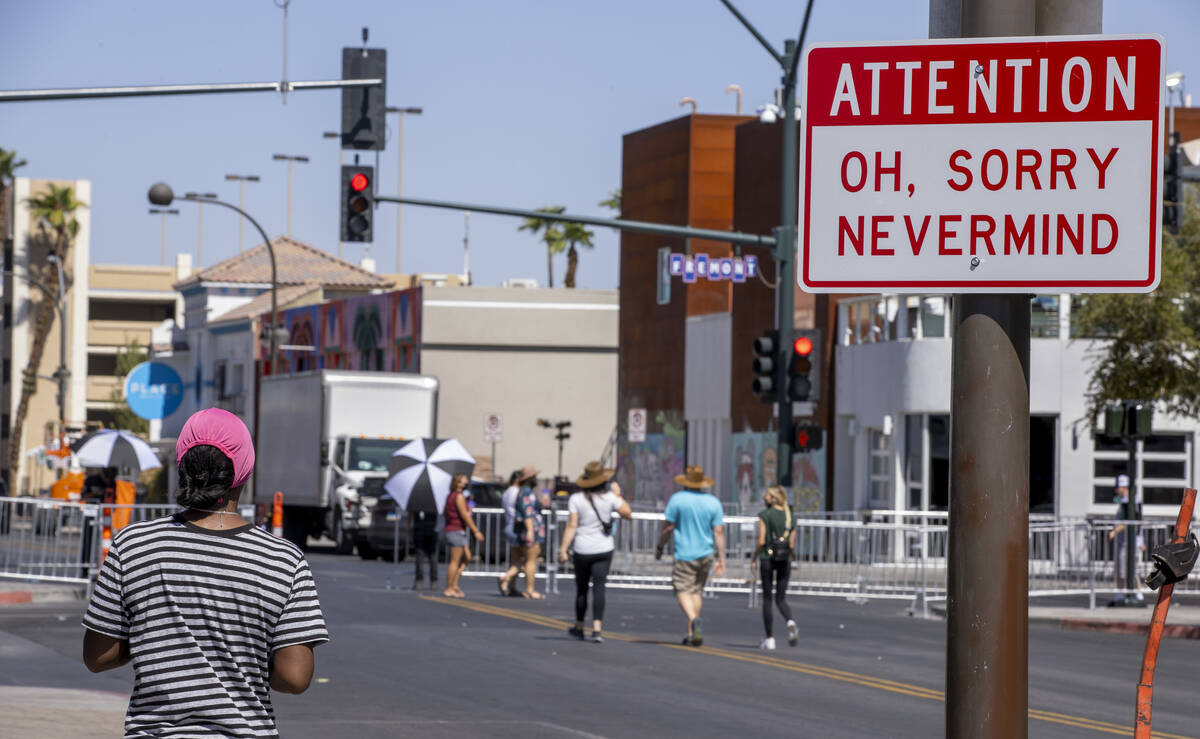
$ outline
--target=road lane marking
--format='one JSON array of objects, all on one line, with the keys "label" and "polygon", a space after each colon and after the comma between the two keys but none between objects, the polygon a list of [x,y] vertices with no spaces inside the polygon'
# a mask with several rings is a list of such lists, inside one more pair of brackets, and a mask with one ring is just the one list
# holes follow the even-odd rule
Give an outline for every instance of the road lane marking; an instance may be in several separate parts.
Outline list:
[{"label": "road lane marking", "polygon": [[[937,701],[945,701],[944,691],[877,677],[794,661],[783,658],[752,653],[742,653],[714,647],[693,647],[605,631],[605,638],[619,641],[649,643],[679,650],[761,665],[919,698]],[[464,600],[422,595],[420,599],[564,631],[572,624],[557,619],[498,606]],[[1133,730],[1123,725],[1038,709],[1029,709],[1029,718],[1104,733],[1133,737]],[[1195,739],[1191,737],[1155,731],[1151,739]]]}]

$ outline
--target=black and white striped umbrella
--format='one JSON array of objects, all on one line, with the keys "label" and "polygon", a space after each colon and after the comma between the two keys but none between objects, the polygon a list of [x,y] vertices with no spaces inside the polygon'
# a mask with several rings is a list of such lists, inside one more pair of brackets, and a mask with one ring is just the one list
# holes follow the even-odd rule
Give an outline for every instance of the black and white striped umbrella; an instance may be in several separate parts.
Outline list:
[{"label": "black and white striped umbrella", "polygon": [[162,467],[161,463],[153,449],[147,442],[130,432],[122,430],[102,429],[89,434],[73,444],[72,449],[78,462],[85,467],[126,467],[144,470]]},{"label": "black and white striped umbrella", "polygon": [[389,478],[385,483],[384,488],[400,507],[410,511],[421,511],[438,514],[445,508],[453,476],[460,474],[471,475],[476,462],[457,439],[416,439],[395,451],[389,463]]}]

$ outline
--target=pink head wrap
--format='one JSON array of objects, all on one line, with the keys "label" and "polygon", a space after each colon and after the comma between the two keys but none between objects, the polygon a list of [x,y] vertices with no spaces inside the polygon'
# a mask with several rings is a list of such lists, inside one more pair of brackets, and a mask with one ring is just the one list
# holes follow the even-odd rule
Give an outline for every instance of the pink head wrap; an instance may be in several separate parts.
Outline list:
[{"label": "pink head wrap", "polygon": [[240,486],[248,480],[254,468],[255,456],[252,438],[245,424],[234,414],[218,408],[211,408],[195,412],[185,424],[177,440],[177,464],[187,451],[198,445],[210,445],[220,450],[232,462],[234,473],[233,487]]}]

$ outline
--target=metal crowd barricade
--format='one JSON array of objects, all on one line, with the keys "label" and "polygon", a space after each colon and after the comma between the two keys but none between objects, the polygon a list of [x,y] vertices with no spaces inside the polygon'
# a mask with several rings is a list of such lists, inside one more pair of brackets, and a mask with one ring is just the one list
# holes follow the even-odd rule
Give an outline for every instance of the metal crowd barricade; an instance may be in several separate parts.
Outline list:
[{"label": "metal crowd barricade", "polygon": [[[100,561],[100,505],[52,499],[26,498],[0,498],[0,577],[17,578],[25,580],[88,585],[98,569]],[[114,533],[128,524],[169,515],[178,509],[175,505],[154,504],[118,505],[106,504],[112,512]]]}]

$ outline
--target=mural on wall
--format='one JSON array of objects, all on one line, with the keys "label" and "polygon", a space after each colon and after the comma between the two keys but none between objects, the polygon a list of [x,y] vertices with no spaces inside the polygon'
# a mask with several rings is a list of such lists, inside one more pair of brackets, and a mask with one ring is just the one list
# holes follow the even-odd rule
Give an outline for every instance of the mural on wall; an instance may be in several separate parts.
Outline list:
[{"label": "mural on wall", "polygon": [[[743,513],[752,514],[761,508],[762,492],[765,488],[777,484],[778,475],[777,436],[774,432],[747,432],[731,434],[732,463],[730,467],[732,478],[729,489],[737,496],[731,502],[738,503]],[[824,451],[793,454],[793,510],[796,515],[814,514],[823,510],[824,499],[825,459]]]},{"label": "mural on wall", "polygon": [[668,412],[658,411],[654,418],[663,431],[659,433],[647,433],[645,442],[629,443],[623,433],[617,450],[616,477],[625,498],[642,506],[663,509],[670,496],[678,489],[673,477],[684,472],[685,437],[682,416],[679,412]]},{"label": "mural on wall", "polygon": [[[341,299],[316,305],[293,308],[280,312],[281,322],[287,331],[289,345],[315,347],[314,351],[281,351],[280,372],[298,372],[324,368],[398,372],[419,372],[418,344],[419,340],[421,287],[394,292]],[[260,347],[260,356],[266,356],[269,350],[264,341]]]}]

